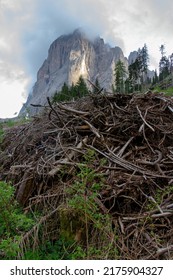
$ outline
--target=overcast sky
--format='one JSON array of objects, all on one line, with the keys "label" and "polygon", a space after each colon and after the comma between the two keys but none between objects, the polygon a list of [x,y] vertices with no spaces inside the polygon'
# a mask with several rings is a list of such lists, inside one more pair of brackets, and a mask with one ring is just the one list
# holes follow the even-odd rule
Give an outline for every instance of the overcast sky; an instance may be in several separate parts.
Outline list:
[{"label": "overcast sky", "polygon": [[153,69],[158,67],[160,55],[159,48],[160,44],[165,44],[166,50],[166,55],[170,55],[173,51],[173,36],[172,32],[173,20],[173,1],[169,0],[83,0],[0,0],[0,118],[8,117],[12,117],[14,113],[19,111],[33,85],[36,80],[36,73],[46,57],[50,45],[58,36],[72,32],[76,28],[81,27],[92,36],[99,35],[108,43],[112,46],[117,46],[121,47],[126,58],[131,51],[135,50],[147,43],[150,59],[150,68]]}]

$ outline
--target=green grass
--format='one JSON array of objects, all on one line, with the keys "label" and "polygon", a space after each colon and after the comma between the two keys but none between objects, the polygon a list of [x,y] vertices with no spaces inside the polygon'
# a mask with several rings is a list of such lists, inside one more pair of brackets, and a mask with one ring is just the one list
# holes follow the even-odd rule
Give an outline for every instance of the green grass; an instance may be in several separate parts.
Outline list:
[{"label": "green grass", "polygon": [[19,251],[19,246],[22,235],[26,232],[30,230],[30,229],[34,224],[34,220],[23,213],[22,209],[19,206],[16,200],[14,199],[15,189],[13,186],[3,181],[0,181],[0,259],[15,259]]},{"label": "green grass", "polygon": [[153,91],[159,93],[163,92],[166,96],[173,96],[173,86],[169,87],[165,89],[163,89],[159,86],[156,86]]},{"label": "green grass", "polygon": [[0,145],[2,143],[4,135],[4,132],[2,126],[0,126]]}]

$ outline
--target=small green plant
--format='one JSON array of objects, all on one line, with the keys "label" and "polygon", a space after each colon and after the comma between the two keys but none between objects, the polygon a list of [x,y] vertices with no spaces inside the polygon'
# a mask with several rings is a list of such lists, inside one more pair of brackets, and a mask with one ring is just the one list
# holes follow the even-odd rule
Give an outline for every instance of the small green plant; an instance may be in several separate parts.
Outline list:
[{"label": "small green plant", "polygon": [[15,121],[11,119],[9,119],[6,123],[7,127],[10,127],[8,128],[15,126]]},{"label": "small green plant", "polygon": [[2,144],[4,136],[4,133],[2,125],[0,125],[0,144]]},{"label": "small green plant", "polygon": [[20,242],[20,236],[14,236],[12,237],[6,237],[6,239],[3,239],[0,244],[0,248],[1,256],[3,256],[2,259],[15,259],[15,258],[19,252],[20,250],[20,246],[19,248]]},{"label": "small green plant", "polygon": [[[110,247],[110,236],[114,236],[113,238],[115,241],[116,237],[112,227],[112,222],[109,214],[104,213],[100,208],[99,201],[98,197],[101,190],[105,185],[105,177],[102,173],[97,173],[92,166],[96,157],[94,150],[88,150],[84,157],[84,161],[78,165],[79,170],[76,176],[76,180],[72,186],[67,189],[68,200],[67,201],[67,209],[71,214],[70,218],[73,212],[74,218],[70,222],[72,229],[74,226],[76,231],[73,231],[71,237],[76,238],[77,233],[80,232],[82,237],[78,240],[86,245],[84,250],[82,245],[79,249],[78,256],[82,254],[81,259],[92,258],[100,258],[100,253],[101,247],[105,246],[105,253],[107,250],[109,251],[108,255],[112,254],[112,250],[114,253],[114,257],[117,256],[117,252],[114,247],[115,247],[115,242],[112,242]],[[97,241],[94,241],[94,233]],[[99,238],[99,245],[97,244]],[[104,252],[102,252],[103,257]]]},{"label": "small green plant", "polygon": [[157,189],[157,190],[155,194],[154,198],[150,198],[150,199],[147,205],[147,210],[151,211],[155,209],[156,207],[160,206],[163,202],[163,200],[170,196],[173,192],[173,186],[168,186],[163,189]]},{"label": "small green plant", "polygon": [[30,250],[26,251],[25,256],[24,254],[23,260],[63,260],[69,260],[84,259],[86,258],[86,254],[82,247],[80,245],[76,246],[77,245],[73,242],[69,241],[65,241],[63,238],[59,238],[59,239],[53,242],[49,241],[45,242],[45,244],[42,244],[38,249],[34,251]]},{"label": "small green plant", "polygon": [[15,190],[14,187],[7,183],[2,181],[0,181],[0,255],[4,259],[12,259],[16,257],[19,250],[19,247],[20,239],[23,233],[28,231],[32,226],[34,222],[32,218],[26,216],[22,211],[14,198],[14,194]]}]

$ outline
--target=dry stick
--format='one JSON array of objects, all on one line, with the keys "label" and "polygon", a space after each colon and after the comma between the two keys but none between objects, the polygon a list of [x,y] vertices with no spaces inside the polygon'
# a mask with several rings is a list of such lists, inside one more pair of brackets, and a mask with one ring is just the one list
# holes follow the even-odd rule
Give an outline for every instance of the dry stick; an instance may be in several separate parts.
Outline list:
[{"label": "dry stick", "polygon": [[88,125],[81,125],[79,126],[75,126],[75,129],[79,131],[80,130],[89,130],[90,128],[90,126]]},{"label": "dry stick", "polygon": [[22,164],[20,165],[12,165],[10,168],[11,170],[21,168],[29,168],[34,169],[32,168],[31,168],[31,164],[26,165],[28,164]]},{"label": "dry stick", "polygon": [[126,170],[138,172],[142,174],[143,176],[145,175],[146,177],[146,175],[156,178],[154,177],[163,178],[173,178],[173,176],[160,175],[151,173],[149,173],[146,169],[142,168],[119,157],[112,153],[112,151],[107,147],[109,151],[109,152],[113,154],[113,157],[111,157],[107,154],[102,152],[93,146],[91,145],[87,145],[85,142],[85,146],[91,148],[89,149],[94,149],[94,150],[108,159],[114,163],[115,163],[126,169]]},{"label": "dry stick", "polygon": [[58,113],[53,107],[50,101],[50,99],[48,96],[47,99],[49,105],[51,109],[55,114],[58,118],[60,122],[64,124],[62,121],[62,120],[59,115]]},{"label": "dry stick", "polygon": [[139,109],[138,105],[136,105],[137,110],[141,118],[146,125],[154,132],[155,131],[153,127],[147,123],[145,119],[142,115],[141,111]]},{"label": "dry stick", "polygon": [[[114,223],[115,226],[117,226],[116,222],[115,221],[111,215],[109,213],[109,209],[107,209],[103,203],[102,203],[98,197],[94,197],[94,200],[95,202],[103,212],[106,216],[107,213],[111,219],[112,223]],[[88,191],[89,195],[93,196],[92,195],[92,192],[90,191]]]},{"label": "dry stick", "polygon": [[47,198],[57,197],[59,196],[59,192],[58,194],[51,194],[53,195],[49,194],[44,196],[45,195],[38,195],[34,197],[29,198],[29,204],[30,202],[29,206],[28,206],[23,209],[26,213],[28,210],[31,210],[31,206],[32,207],[37,204],[41,201],[43,201]]},{"label": "dry stick", "polygon": [[66,111],[74,113],[80,115],[85,115],[86,116],[90,114],[89,112],[79,111],[69,107],[64,106],[61,104],[56,105],[61,109]]},{"label": "dry stick", "polygon": [[[165,107],[169,107],[168,108],[172,113],[173,111],[173,107],[170,106],[170,102],[168,103],[167,99],[165,97],[161,96],[157,96],[154,98],[159,99],[160,99],[167,103],[167,106]],[[170,101],[170,100],[169,99],[169,101]],[[172,102],[171,101],[171,103],[172,103]]]},{"label": "dry stick", "polygon": [[[65,157],[62,161],[61,159],[59,163],[58,161],[58,165],[50,171],[49,171],[48,175],[53,176],[62,168],[62,164],[69,164],[69,160],[70,160],[74,157],[77,152],[78,151],[74,151],[74,150],[67,156],[69,157]],[[79,142],[76,148],[79,149],[81,149],[84,143],[85,145],[86,143],[88,138],[86,136],[83,141]]]},{"label": "dry stick", "polygon": [[114,103],[112,103],[116,106],[115,107],[121,111],[127,113],[125,114],[130,114],[128,111],[118,106],[114,100]]},{"label": "dry stick", "polygon": [[49,130],[42,133],[44,134],[50,134],[58,132],[64,130],[63,128],[57,128],[53,130]]},{"label": "dry stick", "polygon": [[153,166],[158,164],[162,158],[162,153],[160,151],[156,150],[155,152],[158,154],[158,158],[153,162],[147,161],[142,161],[138,160],[139,163],[142,164],[149,165]]},{"label": "dry stick", "polygon": [[147,212],[143,214],[144,215],[133,217],[123,217],[122,219],[125,221],[133,221],[135,220],[147,218],[147,217],[156,218],[164,217],[173,216],[173,212],[165,212],[157,214],[148,215]]},{"label": "dry stick", "polygon": [[147,138],[145,134],[145,128],[144,130],[145,126],[145,123],[143,123],[139,129],[138,131],[141,132],[142,131],[143,132],[143,136],[148,146],[152,152],[152,153],[156,154],[155,153],[153,149],[149,143]]},{"label": "dry stick", "polygon": [[46,108],[47,106],[39,104],[29,104],[33,107],[39,107]]},{"label": "dry stick", "polygon": [[160,255],[173,250],[173,245],[170,245],[170,246],[163,248],[158,249],[156,255],[159,256],[160,256]]},{"label": "dry stick", "polygon": [[120,150],[117,154],[118,157],[122,157],[123,154],[126,149],[131,142],[134,138],[135,137],[131,137]]},{"label": "dry stick", "polygon": [[20,247],[23,247],[25,243],[26,240],[29,240],[29,236],[30,237],[36,232],[38,233],[39,228],[41,225],[43,223],[54,214],[59,210],[60,206],[59,206],[51,212],[49,213],[45,216],[41,217],[41,218],[36,225],[34,225],[32,229],[25,234],[23,236],[20,242]]},{"label": "dry stick", "polygon": [[168,205],[165,207],[168,209],[173,207],[173,203]]},{"label": "dry stick", "polygon": [[156,214],[151,215],[152,218],[157,218],[164,217],[173,216],[173,212],[162,212],[164,213]]},{"label": "dry stick", "polygon": [[16,200],[20,203],[24,205],[26,201],[29,196],[30,192],[32,192],[31,185],[27,184],[29,181],[29,180],[33,179],[33,175],[31,178],[29,175],[31,170],[29,168],[24,174],[22,182],[21,182],[17,193]]},{"label": "dry stick", "polygon": [[124,227],[123,223],[119,215],[118,220],[121,230],[122,234],[125,234]]},{"label": "dry stick", "polygon": [[[148,200],[149,198],[153,203],[154,201],[154,203],[160,212],[161,213],[163,213],[163,211],[156,201],[152,196],[148,196]],[[146,194],[146,196],[147,196],[147,195]]]},{"label": "dry stick", "polygon": [[[163,213],[164,212],[153,197],[151,196],[146,195],[141,189],[142,188],[139,188],[143,195],[148,199],[153,202],[154,202],[155,205],[160,212],[161,213]],[[150,213],[154,213],[158,211],[155,209],[151,210],[153,211],[147,212],[149,214]]]},{"label": "dry stick", "polygon": [[173,113],[173,108],[172,107],[168,105],[168,109]]},{"label": "dry stick", "polygon": [[[148,109],[150,108],[146,109],[144,117],[142,115],[137,105],[136,107],[141,117],[144,122],[141,126],[138,131],[141,132],[142,131],[143,132],[143,136],[148,146],[152,152],[153,153],[155,153],[153,149],[149,143],[147,138],[145,134],[145,124],[147,124],[148,126],[148,124],[145,119],[147,115]],[[151,126],[150,128],[152,128]]]},{"label": "dry stick", "polygon": [[101,88],[99,88],[89,80],[87,78],[87,80],[94,88],[98,90],[99,91],[95,93],[98,94],[100,94],[103,90],[104,88],[99,89]]},{"label": "dry stick", "polygon": [[109,101],[110,106],[112,110],[111,110],[110,114],[111,113],[112,118],[113,122],[113,126],[115,126],[116,122],[115,116],[114,115],[114,111],[113,113],[114,109],[113,104]]},{"label": "dry stick", "polygon": [[101,138],[101,136],[96,128],[90,123],[86,120],[83,120],[90,128],[92,132],[96,135],[97,138]]},{"label": "dry stick", "polygon": [[107,147],[108,150],[112,157],[108,157],[116,163],[128,170],[133,171],[138,171],[144,173],[142,172],[146,172],[148,171],[143,168],[139,167],[136,165],[123,159],[115,154]]}]

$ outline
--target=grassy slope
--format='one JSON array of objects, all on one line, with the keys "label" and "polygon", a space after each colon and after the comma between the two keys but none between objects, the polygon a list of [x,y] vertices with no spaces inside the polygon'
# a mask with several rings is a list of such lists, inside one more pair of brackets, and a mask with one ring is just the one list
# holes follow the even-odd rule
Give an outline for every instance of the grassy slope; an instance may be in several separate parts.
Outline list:
[{"label": "grassy slope", "polygon": [[155,85],[152,88],[153,91],[157,93],[161,93],[162,91],[165,95],[169,96],[173,96],[173,77],[170,73],[170,75],[163,80],[164,81],[159,82]]}]

